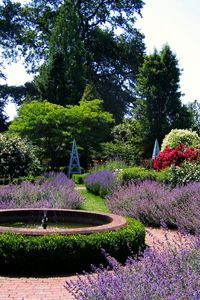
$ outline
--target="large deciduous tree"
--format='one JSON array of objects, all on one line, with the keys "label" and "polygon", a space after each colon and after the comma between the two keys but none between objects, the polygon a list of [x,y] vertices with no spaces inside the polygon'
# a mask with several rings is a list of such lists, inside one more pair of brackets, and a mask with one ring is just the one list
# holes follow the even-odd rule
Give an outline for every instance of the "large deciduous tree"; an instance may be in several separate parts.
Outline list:
[{"label": "large deciduous tree", "polygon": [[[0,41],[4,55],[7,59],[16,58],[22,55],[29,69],[33,71],[40,70],[34,81],[34,96],[49,100],[54,103],[63,105],[72,104],[77,104],[80,99],[86,84],[93,82],[99,95],[104,101],[104,108],[114,114],[116,119],[120,120],[129,107],[135,100],[135,79],[138,68],[142,62],[144,50],[143,35],[134,28],[136,14],[140,14],[143,4],[141,0],[74,0],[60,0],[56,1],[50,0],[33,0],[24,5],[8,0],[4,0],[4,4],[0,6],[0,26],[1,30]],[[121,34],[116,34],[117,29],[121,30]],[[33,90],[29,90],[32,96]]]},{"label": "large deciduous tree", "polygon": [[106,140],[109,133],[110,124],[114,121],[111,114],[102,110],[102,101],[97,99],[89,101],[81,100],[79,105],[76,105],[65,107],[45,101],[34,101],[27,104],[23,104],[19,110],[19,115],[12,123],[9,128],[9,133],[18,135],[29,140],[40,148],[41,152],[41,158],[49,162],[52,168],[67,164],[67,158],[71,147],[70,143],[75,138],[80,149],[81,157],[81,162],[87,163],[90,158],[92,153],[98,148],[100,143]]},{"label": "large deciduous tree", "polygon": [[134,112],[136,117],[141,123],[143,127],[144,137],[145,154],[149,156],[152,152],[154,142],[157,137],[160,144],[164,136],[173,128],[189,128],[191,124],[191,115],[185,106],[181,104],[181,93],[179,89],[180,88],[179,84],[181,72],[178,65],[178,61],[174,53],[173,53],[168,45],[165,45],[159,54],[155,49],[154,53],[145,57],[144,62],[139,71],[138,78],[138,92],[139,98],[137,108]]}]

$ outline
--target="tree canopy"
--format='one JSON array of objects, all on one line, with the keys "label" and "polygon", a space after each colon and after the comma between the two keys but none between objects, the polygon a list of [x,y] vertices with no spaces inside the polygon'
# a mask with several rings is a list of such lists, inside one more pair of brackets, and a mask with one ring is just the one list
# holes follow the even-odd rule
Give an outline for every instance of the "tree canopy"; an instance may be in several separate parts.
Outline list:
[{"label": "tree canopy", "polygon": [[22,56],[29,71],[38,72],[33,84],[34,89],[25,88],[24,92],[32,97],[46,99],[51,102],[62,105],[77,104],[81,98],[85,87],[91,81],[104,102],[104,108],[112,113],[117,120],[121,120],[128,107],[135,102],[135,79],[139,66],[143,60],[144,49],[143,36],[134,26],[136,15],[140,14],[144,3],[140,0],[89,0],[60,0],[56,1],[50,0],[33,0],[24,5],[10,0],[5,0],[0,7],[0,44],[2,48],[2,53],[7,60],[15,60]]},{"label": "tree canopy", "polygon": [[181,100],[181,94],[179,84],[181,71],[180,71],[177,58],[168,45],[165,45],[159,54],[156,49],[153,54],[145,56],[144,62],[139,71],[137,79],[138,81],[138,94],[139,98],[137,108],[134,112],[136,117],[141,123],[143,127],[145,151],[148,155],[151,153],[156,137],[160,144],[164,136],[173,128],[189,128],[191,123],[191,115],[188,111],[186,106],[182,105]]},{"label": "tree canopy", "polygon": [[79,105],[65,107],[51,103],[47,101],[34,101],[30,103],[22,105],[19,110],[19,115],[12,123],[9,128],[9,133],[18,135],[29,140],[40,148],[41,152],[41,158],[44,160],[49,161],[51,167],[55,167],[67,164],[68,155],[71,148],[70,142],[75,138],[79,147],[80,147],[81,158],[84,158],[85,164],[90,159],[92,154],[99,146],[99,144],[105,140],[109,133],[109,129],[113,119],[111,114],[102,110],[102,101],[97,99],[90,101],[82,100]]}]

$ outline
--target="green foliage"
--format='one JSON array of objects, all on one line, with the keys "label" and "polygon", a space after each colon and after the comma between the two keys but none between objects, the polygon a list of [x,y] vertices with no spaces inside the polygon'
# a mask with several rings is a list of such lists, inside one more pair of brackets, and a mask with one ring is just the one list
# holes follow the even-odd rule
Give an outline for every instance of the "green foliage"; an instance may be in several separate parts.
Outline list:
[{"label": "green foliage", "polygon": [[18,137],[9,137],[8,135],[4,135],[0,134],[0,166],[1,164],[0,173],[0,177],[5,178],[9,178],[10,180],[15,177],[18,177],[31,175],[35,175],[41,172],[41,167],[40,162],[36,156],[36,152],[32,145],[25,140]]},{"label": "green foliage", "polygon": [[31,142],[39,147],[41,151],[41,160],[50,160],[52,166],[54,166],[55,162],[59,157],[63,157],[63,153],[65,149],[67,138],[69,139],[68,126],[66,119],[66,108],[50,103],[46,101],[34,101],[31,103],[25,104],[20,107],[19,111],[19,115],[12,123],[9,128],[9,133],[15,133],[21,136],[21,137],[29,139]]},{"label": "green foliage", "polygon": [[112,130],[113,141],[102,144],[102,156],[106,159],[116,158],[124,161],[128,164],[133,164],[136,162],[143,152],[142,140],[143,132],[140,130],[142,129],[138,121],[130,118],[126,118],[122,123],[115,126]]},{"label": "green foliage", "polygon": [[38,176],[36,176],[30,175],[32,176],[27,176],[15,178],[12,179],[12,183],[15,184],[19,184],[23,182],[28,181],[32,183],[35,183],[37,181],[44,181],[45,179],[46,178],[42,175]]},{"label": "green foliage", "polygon": [[98,163],[88,170],[88,171],[90,174],[96,172],[106,170],[114,171],[116,172],[121,169],[122,169],[127,166],[126,165],[124,161],[120,160],[116,160],[118,159],[114,160],[109,160],[104,162],[100,162]]},{"label": "green foliage", "polygon": [[[32,83],[32,90],[25,86],[23,94],[16,96],[22,99],[28,95],[32,97],[46,99],[54,103],[62,105],[77,104],[81,98],[85,87],[89,83],[93,83],[101,99],[104,99],[104,109],[112,113],[119,122],[130,105],[135,99],[134,89],[136,76],[139,66],[143,60],[144,47],[143,36],[134,26],[136,15],[140,13],[144,3],[140,0],[133,0],[107,1],[103,0],[89,1],[82,0],[78,1],[50,0],[32,0],[25,4],[15,3],[6,0],[0,7],[0,23],[1,31],[0,44],[2,48],[2,54],[6,60],[14,60],[22,56],[30,71],[38,74]],[[123,29],[121,35],[115,33],[117,28]]]},{"label": "green foliage", "polygon": [[91,83],[87,84],[84,90],[81,100],[86,100],[88,101],[96,99],[100,99],[100,95],[98,94],[94,85],[92,81]]},{"label": "green foliage", "polygon": [[84,173],[86,174],[72,174],[72,179],[75,183],[76,184],[83,184],[84,180],[88,175],[88,173]]},{"label": "green foliage", "polygon": [[90,101],[82,100],[79,105],[65,107],[51,103],[47,101],[34,101],[31,103],[23,104],[19,111],[19,115],[12,123],[9,128],[9,133],[16,133],[23,137],[25,137],[41,149],[41,158],[50,162],[51,167],[56,167],[64,164],[71,148],[70,142],[75,138],[78,146],[80,147],[80,152],[84,161],[87,162],[92,152],[99,147],[99,145],[106,137],[109,133],[109,128],[113,121],[112,115],[102,110],[102,100],[96,100]]},{"label": "green foliage", "polygon": [[142,181],[147,179],[154,180],[156,176],[155,173],[157,173],[153,170],[149,170],[141,167],[138,167],[134,166],[136,167],[131,167],[123,169],[121,173],[119,174],[120,178],[123,182],[133,181],[137,182],[138,181]]},{"label": "green foliage", "polygon": [[134,111],[135,117],[140,123],[143,129],[143,142],[145,149],[145,156],[151,156],[155,139],[157,138],[159,143],[160,144],[165,135],[173,128],[190,128],[192,123],[191,116],[186,106],[182,105],[180,99],[181,95],[179,83],[181,71],[178,66],[178,61],[176,57],[172,52],[169,46],[164,46],[159,54],[155,49],[154,53],[145,57],[144,62],[139,71],[138,78],[138,95],[140,98],[137,103],[136,108]]},{"label": "green foliage", "polygon": [[129,181],[138,182],[146,180],[154,180],[160,182],[168,183],[169,182],[170,172],[169,170],[164,170],[161,172],[156,172],[155,170],[151,169],[146,169],[142,167],[130,167],[123,169],[123,170],[119,175],[120,178],[124,183]]},{"label": "green foliage", "polygon": [[162,169],[164,170],[155,173],[155,179],[157,182],[166,183],[166,184],[170,183],[170,180],[171,172],[169,168],[165,169]]},{"label": "green foliage", "polygon": [[40,74],[36,77],[34,81],[38,96],[51,102],[54,103],[65,106],[67,104],[77,104],[81,97],[85,84],[85,54],[83,42],[81,38],[78,25],[79,25],[79,21],[78,16],[74,10],[72,1],[65,1],[63,5],[60,8],[53,28],[51,32],[49,51],[49,58],[48,62],[42,65],[40,69]]},{"label": "green foliage", "polygon": [[176,166],[172,166],[169,170],[169,176],[170,174],[169,181],[170,179],[170,184],[174,187],[178,185],[185,185],[191,182],[199,182],[200,180],[200,160],[195,163],[191,163],[186,161],[181,165],[181,167]]},{"label": "green foliage", "polygon": [[192,124],[191,128],[192,130],[197,132],[200,136],[200,102],[197,100],[194,101],[189,103],[188,103],[187,107],[188,107],[190,114],[191,112],[192,118]]},{"label": "green foliage", "polygon": [[69,123],[69,131],[76,140],[76,142],[79,147],[79,151],[83,168],[91,160],[91,156],[97,151],[99,151],[100,143],[104,141],[108,138],[110,132],[110,128],[113,123],[113,118],[111,114],[103,110],[103,104],[102,100],[96,99],[90,101],[82,100],[80,101],[80,105],[75,105],[67,107],[67,113],[66,117]]},{"label": "green foliage", "polygon": [[106,264],[105,258],[100,251],[103,249],[121,262],[124,262],[130,253],[130,249],[136,254],[144,245],[145,232],[144,227],[138,220],[129,219],[127,227],[113,231],[91,234],[87,235],[85,234],[62,236],[57,235],[40,237],[16,235],[9,233],[0,235],[0,259],[1,271],[2,273],[33,274],[46,274],[58,272],[66,273],[77,272],[90,269],[91,264],[98,265],[102,263]]},{"label": "green foliage", "polygon": [[187,147],[195,147],[199,145],[200,145],[200,137],[197,133],[197,132],[185,129],[173,129],[166,135],[162,143],[161,150],[163,150],[168,146],[172,148],[174,147],[178,147],[180,144],[184,144]]}]

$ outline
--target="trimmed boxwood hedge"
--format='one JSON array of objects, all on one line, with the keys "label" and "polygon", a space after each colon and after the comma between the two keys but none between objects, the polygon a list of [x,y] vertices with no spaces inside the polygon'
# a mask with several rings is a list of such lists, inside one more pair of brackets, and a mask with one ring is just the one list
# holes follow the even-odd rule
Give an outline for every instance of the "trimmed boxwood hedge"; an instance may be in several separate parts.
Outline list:
[{"label": "trimmed boxwood hedge", "polygon": [[75,183],[76,184],[83,184],[84,183],[84,179],[88,176],[88,173],[83,173],[85,174],[72,174],[72,179]]},{"label": "trimmed boxwood hedge", "polygon": [[168,169],[164,169],[163,171],[159,172],[152,169],[146,169],[142,167],[131,167],[123,169],[119,176],[122,182],[125,183],[130,182],[128,181],[136,182],[136,183],[141,181],[148,180],[154,180],[159,182],[168,183],[169,183],[170,175],[170,170]]},{"label": "trimmed boxwood hedge", "polygon": [[124,262],[131,253],[138,253],[139,250],[144,247],[145,232],[144,227],[139,221],[128,218],[128,226],[112,231],[99,233],[71,235],[65,236],[58,235],[38,236],[26,236],[10,233],[0,234],[0,270],[1,274],[34,274],[70,273],[90,270],[91,263],[97,266],[100,264],[106,265],[106,260],[101,250],[101,248],[121,262]]}]

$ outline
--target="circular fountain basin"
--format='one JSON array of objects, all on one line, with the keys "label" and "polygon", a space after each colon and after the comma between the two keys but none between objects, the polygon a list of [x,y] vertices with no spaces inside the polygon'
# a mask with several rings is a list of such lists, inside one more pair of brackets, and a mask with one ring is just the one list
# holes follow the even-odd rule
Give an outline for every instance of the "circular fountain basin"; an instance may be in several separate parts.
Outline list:
[{"label": "circular fountain basin", "polygon": [[[59,234],[63,235],[80,234],[87,234],[106,231],[113,230],[126,226],[127,222],[125,218],[117,215],[112,214],[95,212],[78,210],[58,209],[50,209],[42,208],[38,209],[32,208],[26,209],[12,209],[0,210],[0,233],[11,232],[18,234],[31,235],[44,235]],[[48,220],[46,230],[42,226],[42,218],[47,215]],[[25,224],[25,227],[20,227],[20,224]],[[16,224],[19,224],[19,227],[16,227]]]}]

